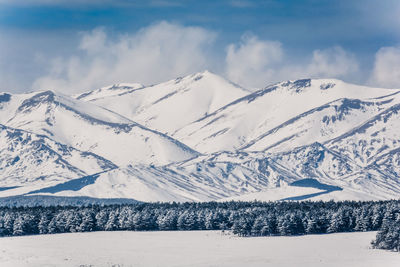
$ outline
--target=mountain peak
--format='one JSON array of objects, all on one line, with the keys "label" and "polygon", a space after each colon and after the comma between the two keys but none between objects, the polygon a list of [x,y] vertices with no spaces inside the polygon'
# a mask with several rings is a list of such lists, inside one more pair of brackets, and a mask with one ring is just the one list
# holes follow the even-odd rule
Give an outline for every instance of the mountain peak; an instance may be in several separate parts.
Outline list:
[{"label": "mountain peak", "polygon": [[336,85],[340,85],[344,84],[344,82],[340,80],[334,79],[315,79],[305,78],[307,79],[289,80],[285,82],[278,83],[278,86],[285,88],[289,91],[300,93],[307,90],[307,88],[313,87],[313,89],[320,90],[324,91],[336,87]]},{"label": "mountain peak", "polygon": [[104,87],[103,87],[97,90],[125,90],[138,89],[144,87],[142,84],[138,83],[119,83]]},{"label": "mountain peak", "polygon": [[[203,79],[203,78],[210,79],[221,79],[223,78],[214,73],[207,70],[203,70],[205,71],[202,71],[190,74],[176,78],[165,83],[167,83],[173,81],[176,83],[180,83],[182,81],[199,81]],[[162,82],[161,84],[163,84]]]},{"label": "mountain peak", "polygon": [[195,76],[199,75],[204,76],[220,76],[208,70],[204,70],[202,71],[191,74],[191,76]]},{"label": "mountain peak", "polygon": [[[186,87],[192,83],[199,83],[199,87],[211,87],[215,89],[213,90],[219,91],[226,87],[235,88],[229,91],[237,90],[235,91],[241,91],[246,94],[251,92],[251,91],[215,73],[208,70],[206,70],[199,72],[195,73],[182,77],[177,78],[168,82],[161,84],[167,84],[171,82],[175,84],[181,83],[186,83]],[[230,92],[225,92],[228,93]]]},{"label": "mountain peak", "polygon": [[111,94],[107,96],[95,98],[90,95],[78,97],[79,100],[90,101],[122,115],[147,127],[169,134],[173,133],[180,128],[210,113],[240,97],[249,93],[246,90],[207,70],[139,89],[135,90],[131,90],[126,93],[120,94]]},{"label": "mountain peak", "polygon": [[137,83],[117,83],[119,84],[115,84],[90,91],[76,95],[72,96],[75,98],[79,100],[92,101],[102,98],[106,97],[111,96],[128,93],[133,91],[136,90],[144,88],[143,84]]},{"label": "mountain peak", "polygon": [[37,106],[43,103],[48,103],[53,102],[55,98],[55,94],[53,91],[47,90],[48,91],[43,91],[39,92],[30,98],[28,98],[22,102],[23,103],[19,106],[18,111],[25,111]]}]

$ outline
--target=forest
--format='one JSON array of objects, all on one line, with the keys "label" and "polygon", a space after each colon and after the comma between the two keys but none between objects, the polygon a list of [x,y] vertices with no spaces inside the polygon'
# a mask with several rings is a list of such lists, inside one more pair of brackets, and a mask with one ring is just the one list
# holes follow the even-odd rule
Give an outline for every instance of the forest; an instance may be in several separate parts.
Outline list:
[{"label": "forest", "polygon": [[378,231],[376,238],[371,244],[375,248],[400,251],[400,200],[392,200],[391,201],[365,202],[348,201],[340,202],[241,202],[174,203],[143,203],[124,205],[55,206],[47,207],[0,207],[0,236],[10,236],[99,231],[171,231],[214,230],[230,231],[234,234],[243,237],[258,236],[283,236],[362,231]]}]

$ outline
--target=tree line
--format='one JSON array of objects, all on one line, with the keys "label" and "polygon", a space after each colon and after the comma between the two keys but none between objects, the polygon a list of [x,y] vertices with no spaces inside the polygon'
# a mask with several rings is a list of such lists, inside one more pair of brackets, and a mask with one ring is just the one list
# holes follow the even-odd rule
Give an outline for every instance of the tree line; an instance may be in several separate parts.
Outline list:
[{"label": "tree line", "polygon": [[111,205],[107,206],[97,205],[85,206],[21,207],[0,207],[0,236],[8,236],[78,232],[132,230],[136,231],[215,230],[229,230],[239,236],[282,236],[362,231],[374,231],[379,230],[377,237],[372,243],[372,247],[400,251],[400,201],[393,201],[363,202],[350,201],[338,202],[225,202],[189,203],[145,203],[126,205]]}]

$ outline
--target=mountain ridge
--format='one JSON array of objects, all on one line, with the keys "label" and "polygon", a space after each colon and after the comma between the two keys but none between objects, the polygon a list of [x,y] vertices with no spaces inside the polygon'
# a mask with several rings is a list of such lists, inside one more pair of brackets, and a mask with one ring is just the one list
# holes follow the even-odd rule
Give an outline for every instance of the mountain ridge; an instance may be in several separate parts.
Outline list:
[{"label": "mountain ridge", "polygon": [[[251,92],[208,71],[204,71],[151,86],[136,84],[117,84],[71,96],[49,91],[18,94],[0,93],[0,141],[2,152],[0,160],[0,189],[0,196],[36,195],[107,198],[129,198],[141,201],[199,201],[250,198],[275,200],[284,199],[308,199],[308,195],[315,199],[353,199],[358,200],[400,198],[400,130],[400,90],[375,88],[349,84],[335,79],[305,79],[282,82]],[[310,187],[299,189],[296,182],[309,179],[341,190],[334,190],[320,194]],[[38,163],[28,156],[43,160]],[[38,149],[38,143],[43,144],[43,149]],[[30,176],[38,178],[25,180]]]}]

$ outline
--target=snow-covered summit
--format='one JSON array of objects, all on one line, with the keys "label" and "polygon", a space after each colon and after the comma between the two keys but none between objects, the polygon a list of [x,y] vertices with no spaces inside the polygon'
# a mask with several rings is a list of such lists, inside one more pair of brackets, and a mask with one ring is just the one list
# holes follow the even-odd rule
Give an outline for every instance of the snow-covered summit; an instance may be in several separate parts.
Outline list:
[{"label": "snow-covered summit", "polygon": [[282,82],[251,93],[232,102],[190,124],[187,125],[174,134],[174,137],[203,153],[208,153],[223,150],[233,150],[238,149],[255,139],[268,132],[285,123],[290,123],[290,120],[300,115],[323,106],[331,102],[341,99],[370,99],[399,93],[399,90],[395,90],[376,88],[371,88],[349,84],[339,80],[329,79],[304,79],[302,80]]},{"label": "snow-covered summit", "polygon": [[75,95],[74,94],[74,98],[81,100],[88,101],[93,101],[102,98],[107,97],[124,94],[132,92],[132,91],[140,89],[144,87],[142,84],[136,83],[120,83],[109,86],[103,87],[102,88]]},{"label": "snow-covered summit", "polygon": [[169,134],[171,134],[180,128],[212,112],[238,98],[246,95],[250,92],[237,85],[230,82],[219,76],[208,71],[206,71],[178,78],[162,83],[137,90],[121,95],[114,95],[94,100],[92,102],[98,105],[121,114],[150,128]]}]

